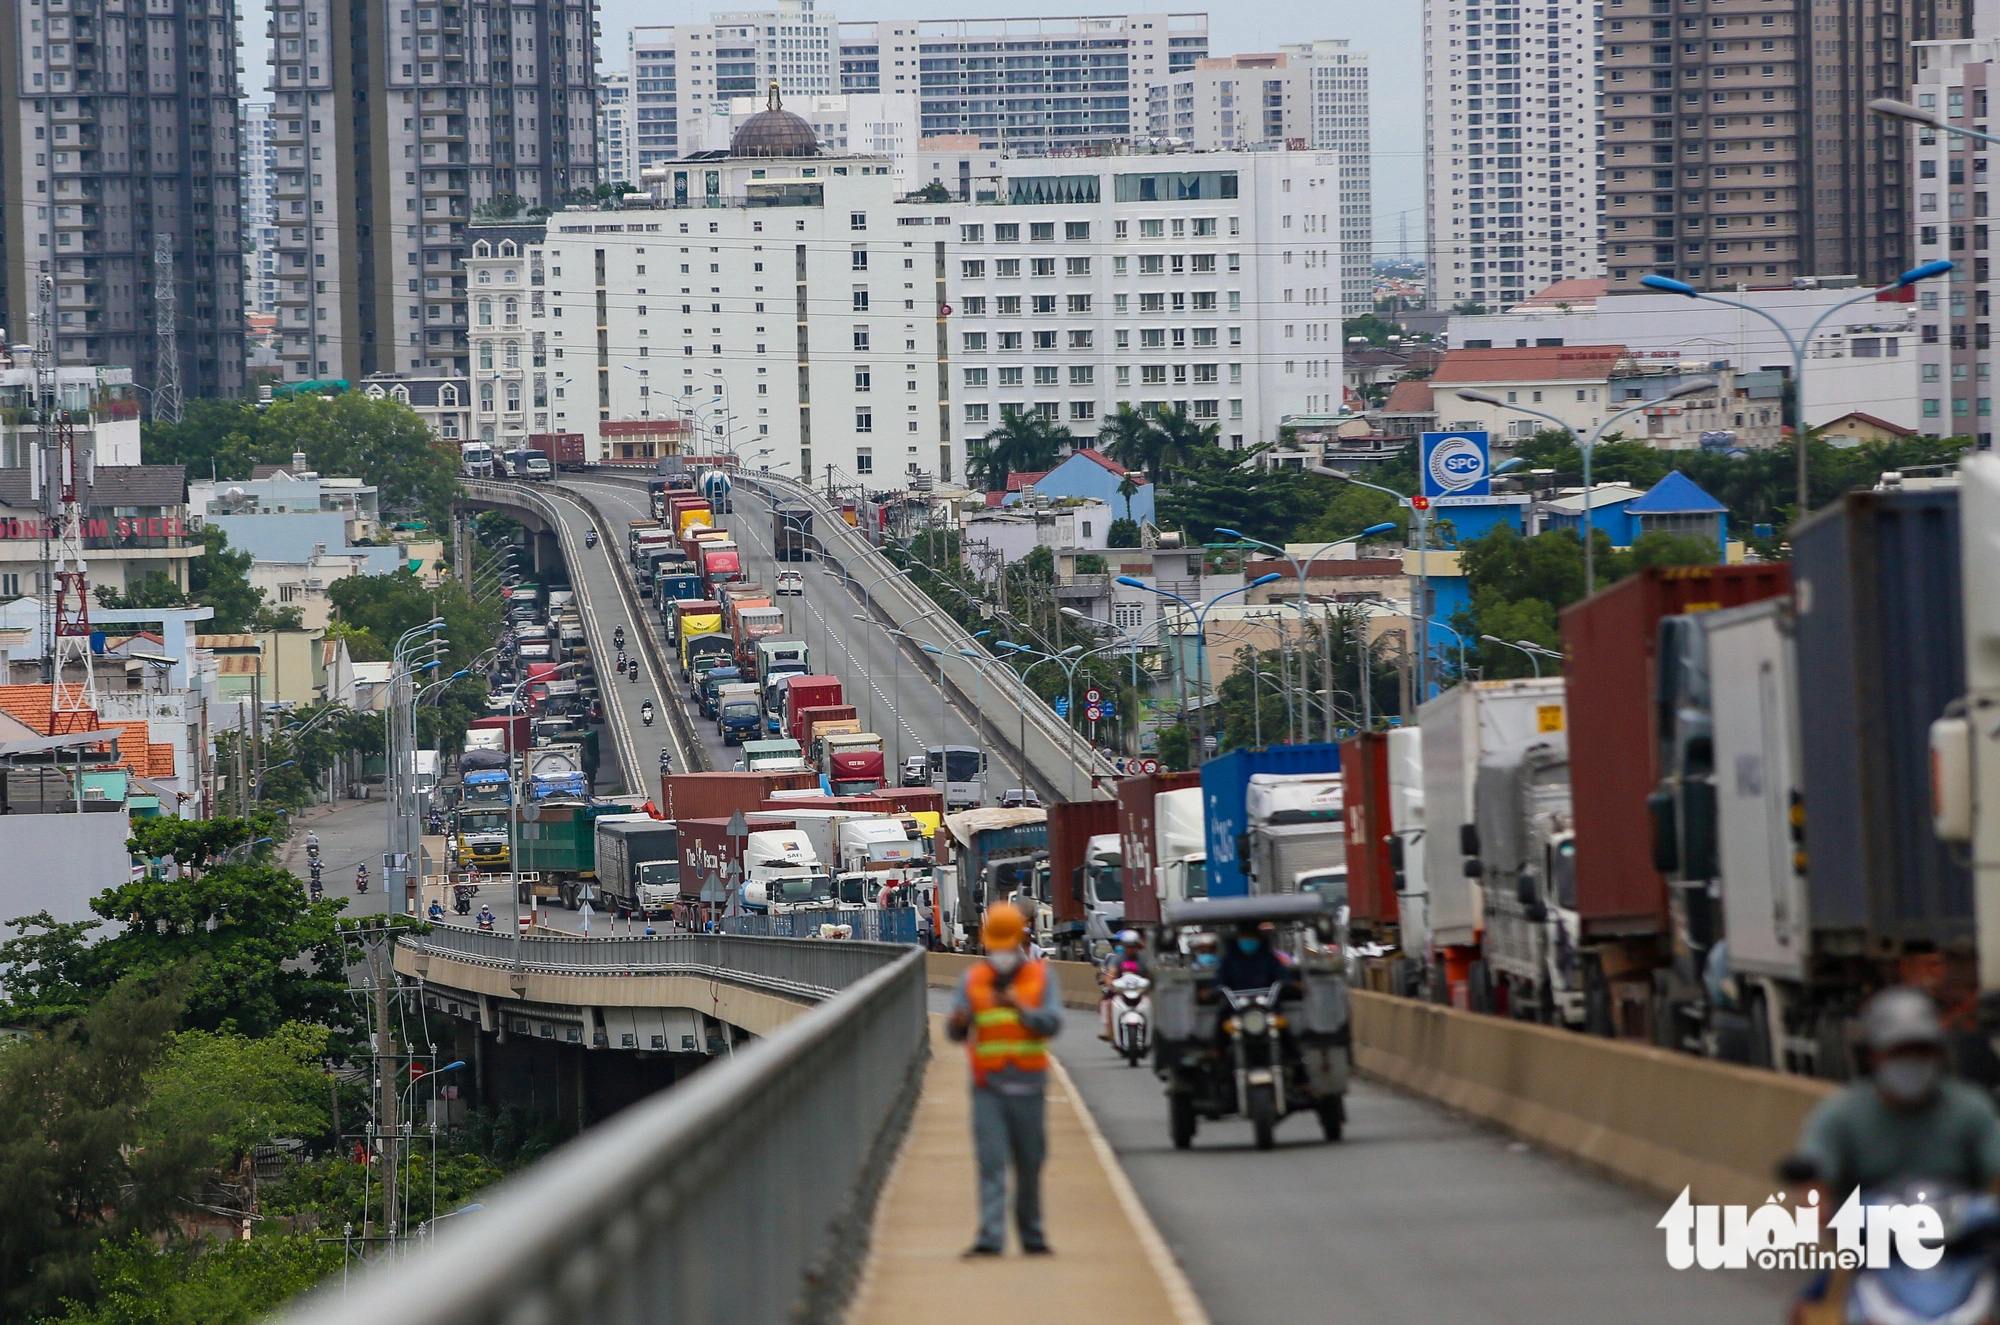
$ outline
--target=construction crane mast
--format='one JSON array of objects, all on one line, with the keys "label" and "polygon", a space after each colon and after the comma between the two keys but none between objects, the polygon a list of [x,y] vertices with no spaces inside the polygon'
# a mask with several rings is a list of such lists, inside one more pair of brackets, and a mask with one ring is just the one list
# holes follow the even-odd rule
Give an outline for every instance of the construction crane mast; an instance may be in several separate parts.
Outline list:
[{"label": "construction crane mast", "polygon": [[[40,434],[45,609],[51,680],[50,736],[95,731],[98,725],[94,702],[94,673],[84,544],[91,457],[78,441],[70,414],[61,401],[55,354],[55,288],[53,275],[43,274],[40,282],[41,324],[37,333],[35,373]],[[69,674],[72,667],[80,672],[74,679]]]}]

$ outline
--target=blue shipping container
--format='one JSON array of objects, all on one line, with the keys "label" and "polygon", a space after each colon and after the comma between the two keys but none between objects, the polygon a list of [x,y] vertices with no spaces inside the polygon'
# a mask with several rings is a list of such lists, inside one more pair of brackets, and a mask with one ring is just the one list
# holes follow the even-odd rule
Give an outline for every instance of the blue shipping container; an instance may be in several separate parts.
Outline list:
[{"label": "blue shipping container", "polygon": [[1203,763],[1200,768],[1208,862],[1209,896],[1218,897],[1247,895],[1247,877],[1241,863],[1238,838],[1247,833],[1246,802],[1251,776],[1258,774],[1304,774],[1334,772],[1340,769],[1339,745],[1316,743],[1233,750]]}]

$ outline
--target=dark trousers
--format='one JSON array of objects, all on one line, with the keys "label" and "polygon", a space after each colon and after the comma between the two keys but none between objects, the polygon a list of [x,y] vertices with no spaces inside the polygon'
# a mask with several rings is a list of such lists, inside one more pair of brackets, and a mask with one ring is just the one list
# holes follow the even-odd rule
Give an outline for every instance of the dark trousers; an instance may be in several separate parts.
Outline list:
[{"label": "dark trousers", "polygon": [[1008,1165],[1011,1159],[1015,1178],[1014,1212],[1017,1231],[1024,1249],[1047,1245],[1041,1215],[1040,1173],[1046,1154],[1045,1097],[1040,1088],[1028,1094],[1004,1094],[977,1086],[973,1090],[973,1130],[979,1170],[980,1225],[977,1245],[996,1248],[1004,1246]]}]

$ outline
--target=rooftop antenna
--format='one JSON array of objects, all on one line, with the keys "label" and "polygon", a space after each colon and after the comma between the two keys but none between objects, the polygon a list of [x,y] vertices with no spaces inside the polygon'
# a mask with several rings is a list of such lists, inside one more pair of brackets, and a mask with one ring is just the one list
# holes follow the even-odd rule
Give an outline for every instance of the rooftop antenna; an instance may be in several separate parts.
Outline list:
[{"label": "rooftop antenna", "polygon": [[[43,619],[52,625],[47,648],[51,687],[49,735],[56,736],[95,731],[98,725],[94,704],[94,676],[86,562],[84,556],[85,516],[91,481],[89,451],[78,441],[71,413],[60,399],[54,351],[55,289],[53,275],[41,279],[42,326],[37,353],[37,404],[42,442],[43,554],[47,587]],[[66,673],[73,664],[82,674],[73,682]]]},{"label": "rooftop antenna", "polygon": [[155,421],[178,425],[183,419],[183,405],[177,352],[177,284],[174,266],[174,239],[170,233],[162,232],[156,238],[154,265],[156,360],[156,387],[153,400]]}]

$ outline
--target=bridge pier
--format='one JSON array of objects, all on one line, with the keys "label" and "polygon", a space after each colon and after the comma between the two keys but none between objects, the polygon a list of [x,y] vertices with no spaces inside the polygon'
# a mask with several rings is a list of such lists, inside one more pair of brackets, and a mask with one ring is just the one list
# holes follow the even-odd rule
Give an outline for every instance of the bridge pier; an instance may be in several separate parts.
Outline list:
[{"label": "bridge pier", "polygon": [[713,1060],[706,1053],[619,1051],[480,1029],[472,1022],[458,1022],[453,1028],[453,1055],[472,1064],[475,1102],[487,1112],[508,1105],[520,1106],[537,1117],[585,1128],[677,1082]]},{"label": "bridge pier", "polygon": [[533,563],[539,579],[562,566],[559,538],[552,530],[536,529],[530,532],[530,547]]}]

